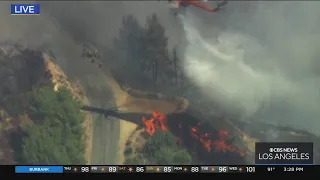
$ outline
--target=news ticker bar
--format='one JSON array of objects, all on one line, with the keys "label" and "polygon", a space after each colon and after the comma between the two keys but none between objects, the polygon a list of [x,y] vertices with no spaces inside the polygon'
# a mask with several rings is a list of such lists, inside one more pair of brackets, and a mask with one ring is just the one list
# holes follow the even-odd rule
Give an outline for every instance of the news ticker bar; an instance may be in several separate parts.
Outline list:
[{"label": "news ticker bar", "polygon": [[201,173],[205,174],[214,173],[257,173],[288,172],[319,172],[320,166],[312,165],[254,165],[252,166],[245,165],[241,166],[0,166],[0,170],[1,174],[13,172],[11,173],[45,174],[43,173],[52,174],[112,174],[119,174],[123,173],[127,174],[134,173],[132,174],[141,173]]}]

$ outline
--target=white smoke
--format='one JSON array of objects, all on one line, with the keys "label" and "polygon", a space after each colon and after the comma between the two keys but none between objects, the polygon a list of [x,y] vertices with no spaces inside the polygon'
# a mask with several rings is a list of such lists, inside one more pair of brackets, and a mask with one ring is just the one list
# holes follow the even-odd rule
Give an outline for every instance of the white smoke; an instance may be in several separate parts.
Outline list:
[{"label": "white smoke", "polygon": [[[290,126],[300,129],[304,129],[319,134],[320,120],[320,39],[320,13],[319,9],[320,3],[304,2],[256,2],[251,19],[241,18],[241,14],[233,13],[237,18],[226,18],[227,27],[222,30],[206,25],[205,30],[213,33],[212,38],[203,38],[199,19],[188,11],[181,19],[185,32],[187,44],[184,53],[184,67],[187,74],[203,92],[207,96],[212,97],[212,100],[218,100],[223,101],[227,107],[239,107],[242,112],[242,120],[264,121],[275,124]],[[238,27],[230,25],[234,22]]]}]

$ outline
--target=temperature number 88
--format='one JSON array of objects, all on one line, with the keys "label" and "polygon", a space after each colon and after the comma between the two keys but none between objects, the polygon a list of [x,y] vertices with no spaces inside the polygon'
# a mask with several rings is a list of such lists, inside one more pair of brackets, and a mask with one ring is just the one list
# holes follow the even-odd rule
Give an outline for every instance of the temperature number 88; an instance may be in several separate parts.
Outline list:
[{"label": "temperature number 88", "polygon": [[199,168],[197,167],[191,167],[191,172],[199,172]]}]

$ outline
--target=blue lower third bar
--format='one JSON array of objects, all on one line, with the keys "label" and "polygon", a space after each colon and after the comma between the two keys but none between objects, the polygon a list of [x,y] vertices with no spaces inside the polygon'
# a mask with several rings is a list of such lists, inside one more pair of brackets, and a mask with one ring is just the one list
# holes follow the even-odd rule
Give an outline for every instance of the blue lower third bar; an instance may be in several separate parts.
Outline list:
[{"label": "blue lower third bar", "polygon": [[15,173],[63,173],[63,166],[15,166]]}]

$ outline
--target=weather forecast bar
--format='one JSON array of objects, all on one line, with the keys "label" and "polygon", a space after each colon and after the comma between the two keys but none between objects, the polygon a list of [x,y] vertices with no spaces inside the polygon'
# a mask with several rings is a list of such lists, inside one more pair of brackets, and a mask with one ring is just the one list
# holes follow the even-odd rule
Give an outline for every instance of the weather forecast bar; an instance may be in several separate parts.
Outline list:
[{"label": "weather forecast bar", "polygon": [[155,173],[199,173],[203,174],[218,173],[262,173],[295,172],[316,172],[320,170],[320,166],[300,165],[262,165],[256,166],[254,165],[250,166],[246,165],[238,166],[240,165],[234,166],[184,166],[186,165],[176,166],[169,165],[167,166],[64,166],[64,173],[91,173],[98,174],[105,173],[109,174],[116,173],[148,173],[146,174]]},{"label": "weather forecast bar", "polygon": [[134,173],[132,174],[141,173],[151,174],[158,173],[173,173],[188,174],[192,173],[205,174],[219,173],[217,174],[230,173],[270,173],[293,172],[302,173],[304,172],[311,173],[320,171],[320,166],[314,165],[281,165],[274,164],[270,165],[254,165],[250,166],[246,165],[238,166],[240,165],[234,166],[187,166],[183,165],[179,166],[171,166],[173,165],[165,166],[114,166],[110,165],[102,166],[61,166],[0,166],[0,174],[15,174],[13,173],[21,174],[60,174],[64,173],[73,174],[81,174],[85,173],[96,174],[127,174]]}]

